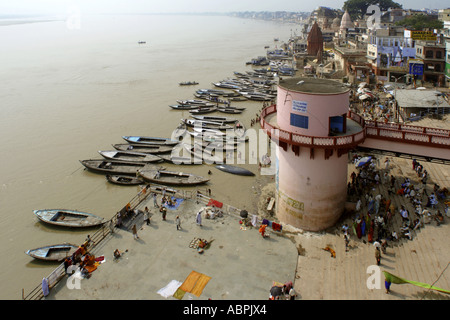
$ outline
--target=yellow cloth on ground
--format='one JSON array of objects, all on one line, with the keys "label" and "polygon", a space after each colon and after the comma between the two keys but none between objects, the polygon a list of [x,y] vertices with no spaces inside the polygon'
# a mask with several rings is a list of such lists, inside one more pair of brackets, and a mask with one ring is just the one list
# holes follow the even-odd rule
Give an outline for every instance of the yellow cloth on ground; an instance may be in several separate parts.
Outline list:
[{"label": "yellow cloth on ground", "polygon": [[182,284],[176,291],[173,296],[174,297],[180,300],[183,299],[185,293],[190,292],[198,297],[201,295],[204,288],[211,278],[211,277],[205,275],[197,272],[196,271],[192,271]]},{"label": "yellow cloth on ground", "polygon": [[184,295],[186,292],[179,288],[178,288],[173,295],[174,298],[181,300],[183,299]]},{"label": "yellow cloth on ground", "polygon": [[191,292],[191,291],[194,287],[201,274],[195,271],[192,271],[179,288],[182,290],[186,292]]},{"label": "yellow cloth on ground", "polygon": [[201,274],[194,287],[191,292],[193,294],[197,296],[198,297],[201,295],[204,288],[211,278],[211,277]]}]

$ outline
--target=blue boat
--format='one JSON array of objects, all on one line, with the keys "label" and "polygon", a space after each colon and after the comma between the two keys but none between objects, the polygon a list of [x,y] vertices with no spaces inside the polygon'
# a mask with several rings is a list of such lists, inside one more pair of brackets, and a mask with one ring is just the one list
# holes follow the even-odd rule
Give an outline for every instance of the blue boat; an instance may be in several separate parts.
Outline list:
[{"label": "blue boat", "polygon": [[251,176],[252,176],[256,175],[252,172],[244,168],[229,165],[225,164],[221,164],[214,167],[222,171],[238,175]]}]

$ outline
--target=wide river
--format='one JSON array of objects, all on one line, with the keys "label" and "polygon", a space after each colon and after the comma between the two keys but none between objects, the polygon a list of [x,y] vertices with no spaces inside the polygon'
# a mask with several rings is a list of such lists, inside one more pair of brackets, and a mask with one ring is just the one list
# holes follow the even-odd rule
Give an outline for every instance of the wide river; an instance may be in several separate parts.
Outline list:
[{"label": "wide river", "polygon": [[[1,149],[0,156],[0,278],[2,299],[21,299],[23,288],[26,294],[39,284],[57,265],[37,261],[25,254],[26,250],[45,245],[66,242],[80,244],[90,231],[72,231],[47,226],[37,220],[33,213],[34,209],[63,208],[91,212],[108,219],[140,191],[138,187],[122,187],[108,183],[104,176],[84,170],[79,160],[101,157],[97,150],[112,150],[112,144],[125,142],[121,136],[134,135],[169,137],[182,118],[189,117],[189,112],[172,110],[168,105],[175,104],[177,99],[192,99],[196,88],[213,88],[212,82],[234,77],[233,71],[244,72],[252,68],[244,63],[255,57],[265,55],[267,45],[273,48],[299,29],[299,25],[216,16],[197,16],[121,15],[115,16],[81,16],[78,24],[59,21],[6,25],[0,27],[0,59],[1,63],[0,114]],[[241,177],[219,171],[212,166],[183,166],[182,170],[206,176],[209,169],[213,172],[209,186],[217,199],[255,212],[252,188],[260,181],[257,165],[248,163],[247,168],[258,174],[254,177]],[[262,106],[261,102],[247,101],[234,104],[248,108],[238,118],[248,127]],[[199,86],[178,86],[179,81],[199,81]],[[280,42],[274,42],[274,38],[280,38]]]}]

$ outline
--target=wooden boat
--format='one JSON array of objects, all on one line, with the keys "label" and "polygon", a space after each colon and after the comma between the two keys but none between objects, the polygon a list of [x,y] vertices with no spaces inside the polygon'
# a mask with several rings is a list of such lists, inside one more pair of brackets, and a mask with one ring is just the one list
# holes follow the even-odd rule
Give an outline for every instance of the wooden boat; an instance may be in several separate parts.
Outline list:
[{"label": "wooden boat", "polygon": [[198,85],[199,83],[195,81],[188,81],[184,82],[180,82],[179,85],[182,86],[194,85]]},{"label": "wooden boat", "polygon": [[237,101],[235,102],[243,101],[247,101],[248,99],[244,97],[240,96],[236,96],[238,97],[233,97],[227,98],[231,101]]},{"label": "wooden boat", "polygon": [[197,120],[205,121],[209,121],[223,123],[234,123],[239,120],[233,118],[217,116],[209,116],[197,115],[193,115],[192,117]]},{"label": "wooden boat", "polygon": [[240,114],[244,111],[242,110],[241,110],[233,108],[217,108],[217,112],[218,111],[222,113],[235,114]]},{"label": "wooden boat", "polygon": [[217,111],[217,108],[215,107],[203,107],[195,109],[189,111],[191,115],[192,114],[194,115],[197,114],[202,114],[211,113]]},{"label": "wooden boat", "polygon": [[132,175],[136,175],[137,170],[143,169],[147,165],[151,165],[143,162],[133,162],[116,160],[102,159],[90,159],[88,160],[79,160],[87,169],[98,173],[109,174]]},{"label": "wooden boat", "polygon": [[179,104],[177,105],[169,105],[172,109],[179,110],[195,110],[199,108],[201,106],[195,105],[183,104]]},{"label": "wooden boat", "polygon": [[106,175],[106,177],[107,181],[111,183],[120,185],[133,186],[143,184],[145,184],[145,182],[142,178],[138,177],[129,176],[123,175]]},{"label": "wooden boat", "polygon": [[42,210],[33,210],[34,214],[42,221],[49,224],[68,227],[90,227],[97,226],[104,223],[104,219],[93,214],[74,210],[58,209],[44,209]]},{"label": "wooden boat", "polygon": [[172,140],[169,138],[152,137],[140,136],[123,136],[122,138],[128,142],[130,143],[139,144],[149,144],[156,145],[154,144],[173,146],[179,143],[177,142],[179,141]]},{"label": "wooden boat", "polygon": [[202,140],[208,142],[220,143],[233,144],[237,144],[248,141],[249,137],[247,136],[243,137],[236,135],[224,135],[220,136],[206,132],[197,132],[185,131],[195,139]]},{"label": "wooden boat", "polygon": [[124,143],[126,144],[116,144],[112,145],[116,150],[123,151],[131,151],[143,153],[158,154],[171,152],[174,148],[171,146],[143,144],[130,144]]},{"label": "wooden boat", "polygon": [[[213,148],[207,149],[209,148],[203,148],[202,145],[194,144],[194,146],[188,145],[185,144],[184,147],[187,151],[190,154],[195,158],[204,162],[207,164],[212,164],[214,163],[219,164],[223,164],[225,161],[225,155],[221,149],[217,149],[217,150]],[[217,151],[218,153],[213,155],[212,152],[214,152]]]},{"label": "wooden boat", "polygon": [[195,141],[194,139],[195,144],[196,144],[200,146],[204,149],[210,150],[217,149],[225,151],[232,151],[236,150],[237,146],[237,144],[231,143],[229,144],[221,142],[210,142],[203,140],[196,139]]},{"label": "wooden boat", "polygon": [[140,176],[142,176],[144,180],[155,183],[166,185],[179,185],[190,186],[194,185],[203,184],[209,181],[209,179],[196,175],[188,173],[170,171],[162,170],[139,170],[138,172]]},{"label": "wooden boat", "polygon": [[79,247],[73,244],[66,243],[64,244],[49,245],[37,248],[28,250],[25,253],[30,256],[37,259],[48,261],[62,261],[66,258],[71,256]]},{"label": "wooden boat", "polygon": [[221,164],[214,167],[222,171],[238,175],[251,176],[252,176],[256,175],[252,172],[244,168],[229,165],[225,164]]},{"label": "wooden boat", "polygon": [[162,159],[167,162],[169,162],[176,165],[197,165],[202,164],[202,161],[195,160],[193,157],[189,157],[174,155],[160,155],[161,159]]},{"label": "wooden boat", "polygon": [[196,94],[203,95],[218,95],[216,96],[226,95],[227,93],[227,92],[223,90],[209,89],[198,89],[196,92]]},{"label": "wooden boat", "polygon": [[177,100],[177,103],[181,105],[192,105],[208,107],[213,106],[215,105],[213,104],[203,100],[191,99],[189,100]]},{"label": "wooden boat", "polygon": [[120,151],[114,150],[112,151],[98,151],[100,155],[107,159],[136,162],[152,163],[161,162],[161,158],[155,155],[147,153],[143,153],[131,151]]},{"label": "wooden boat", "polygon": [[193,129],[194,132],[198,132],[204,134],[208,134],[220,136],[225,136],[226,134],[226,132],[218,130],[219,129],[211,129],[195,127]]},{"label": "wooden boat", "polygon": [[196,127],[208,129],[226,130],[233,129],[233,126],[219,122],[210,121],[206,121],[191,119],[182,119],[182,122],[188,126],[192,127]]}]

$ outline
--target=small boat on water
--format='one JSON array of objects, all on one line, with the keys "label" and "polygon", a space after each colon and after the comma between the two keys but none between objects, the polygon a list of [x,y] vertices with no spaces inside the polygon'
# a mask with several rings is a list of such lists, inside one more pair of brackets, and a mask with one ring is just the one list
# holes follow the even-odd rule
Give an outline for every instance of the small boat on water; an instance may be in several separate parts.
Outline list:
[{"label": "small boat on water", "polygon": [[172,109],[179,110],[195,110],[199,108],[201,106],[195,105],[183,104],[179,104],[177,105],[169,105]]},{"label": "small boat on water", "polygon": [[196,85],[200,84],[198,82],[194,81],[188,81],[184,82],[180,82],[179,85],[182,86]]},{"label": "small boat on water", "polygon": [[251,176],[252,176],[256,175],[252,172],[244,168],[229,165],[225,164],[221,164],[214,167],[222,171],[238,175]]},{"label": "small boat on water", "polygon": [[87,160],[80,160],[81,163],[88,169],[95,172],[105,174],[136,175],[137,171],[144,168],[148,164],[143,162],[134,162],[117,160],[101,159],[91,159]]},{"label": "small boat on water", "polygon": [[194,132],[198,132],[204,134],[208,134],[220,136],[225,136],[226,134],[227,133],[216,129],[211,129],[195,127],[193,129]]},{"label": "small boat on water", "polygon": [[197,132],[185,131],[195,139],[202,140],[206,142],[223,144],[232,145],[236,145],[249,140],[248,136],[243,137],[235,134],[217,135],[213,133],[205,132]]},{"label": "small boat on water", "polygon": [[224,123],[211,121],[206,121],[190,119],[182,119],[182,122],[188,126],[193,127],[197,127],[206,129],[210,129],[225,130],[233,129],[233,126]]},{"label": "small boat on water", "polygon": [[174,147],[170,146],[158,145],[133,144],[129,144],[125,143],[123,144],[116,144],[112,145],[116,150],[123,151],[131,151],[145,153],[155,154],[168,153],[172,151]]},{"label": "small boat on water", "polygon": [[25,253],[33,258],[48,261],[62,261],[66,258],[71,256],[79,247],[73,244],[66,243],[64,244],[49,245],[37,248],[28,250]]},{"label": "small boat on water", "polygon": [[97,226],[104,223],[104,219],[93,214],[74,210],[60,209],[45,209],[41,210],[33,210],[34,214],[38,217],[39,220],[49,224],[68,227],[90,227]]},{"label": "small boat on water", "polygon": [[[194,157],[199,160],[206,163],[207,164],[212,164],[214,163],[219,164],[223,164],[225,161],[225,155],[222,149],[217,150],[212,148],[211,149],[207,148],[203,148],[201,145],[195,144],[193,145],[195,146],[188,145],[184,145],[185,149]],[[212,152],[216,153],[213,156]]]},{"label": "small boat on water", "polygon": [[155,144],[173,146],[179,143],[175,140],[171,140],[170,138],[151,137],[141,136],[123,136],[122,138],[128,142],[130,143],[139,144],[150,144],[154,145]]},{"label": "small boat on water", "polygon": [[129,176],[123,175],[111,175],[107,174],[106,177],[107,181],[111,183],[120,185],[133,186],[143,184],[145,184],[145,182],[142,178],[138,177]]},{"label": "small boat on water", "polygon": [[238,97],[230,97],[229,100],[232,101],[237,101],[235,102],[242,101],[247,101],[248,99],[244,97],[240,96],[236,96]]},{"label": "small boat on water", "polygon": [[240,114],[246,109],[244,108],[226,107],[220,107],[216,110],[222,113],[235,114]]},{"label": "small boat on water", "polygon": [[112,151],[98,151],[100,155],[107,159],[119,160],[135,162],[154,163],[163,161],[161,159],[161,158],[155,155],[147,153],[143,153],[131,151],[120,151],[114,150]]},{"label": "small boat on water", "polygon": [[234,123],[237,121],[239,121],[235,118],[224,117],[218,116],[211,116],[193,115],[192,118],[203,121],[209,121],[223,123]]},{"label": "small boat on water", "polygon": [[141,177],[145,180],[151,182],[166,185],[179,185],[190,186],[194,185],[203,184],[209,181],[209,179],[196,175],[189,173],[161,170],[139,170],[138,172]]},{"label": "small boat on water", "polygon": [[177,165],[193,165],[202,164],[202,162],[200,161],[194,161],[196,160],[192,157],[181,156],[175,155],[160,155],[161,159],[162,159],[167,162]]},{"label": "small boat on water", "polygon": [[177,103],[181,105],[188,105],[205,106],[213,106],[215,105],[203,100],[191,99],[189,100],[177,100]]},{"label": "small boat on water", "polygon": [[199,89],[195,92],[198,94],[203,95],[208,95],[212,94],[214,95],[218,95],[218,96],[227,94],[227,92],[222,90],[210,89]]},{"label": "small boat on water", "polygon": [[191,115],[192,114],[194,115],[197,114],[202,114],[211,113],[217,111],[217,108],[215,107],[203,107],[195,109],[189,111]]}]

